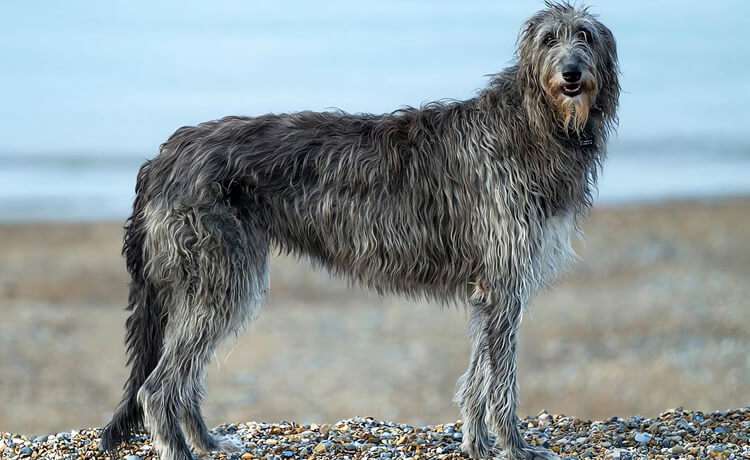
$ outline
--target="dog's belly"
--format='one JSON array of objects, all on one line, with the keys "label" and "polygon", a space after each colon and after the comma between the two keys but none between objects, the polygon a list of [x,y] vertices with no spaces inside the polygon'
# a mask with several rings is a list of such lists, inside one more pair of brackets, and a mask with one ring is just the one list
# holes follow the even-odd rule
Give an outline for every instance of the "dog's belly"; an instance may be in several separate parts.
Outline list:
[{"label": "dog's belly", "polygon": [[364,285],[382,292],[435,295],[449,298],[463,290],[468,282],[476,277],[480,256],[469,236],[458,230],[456,221],[471,222],[468,218],[450,220],[436,211],[424,208],[417,210],[396,202],[378,202],[349,197],[338,200],[317,200],[318,206],[311,206],[300,209],[287,206],[275,206],[274,226],[270,235],[280,246],[305,255],[331,269],[334,273],[347,276]]}]

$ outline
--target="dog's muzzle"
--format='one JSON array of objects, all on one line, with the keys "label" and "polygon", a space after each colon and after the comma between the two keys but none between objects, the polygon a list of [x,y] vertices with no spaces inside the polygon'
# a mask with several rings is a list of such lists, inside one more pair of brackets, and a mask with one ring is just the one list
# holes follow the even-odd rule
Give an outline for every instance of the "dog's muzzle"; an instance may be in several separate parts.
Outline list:
[{"label": "dog's muzzle", "polygon": [[570,97],[575,97],[582,93],[582,89],[581,80],[582,72],[580,67],[576,65],[566,65],[562,70],[562,77],[565,82],[561,88],[563,95]]}]

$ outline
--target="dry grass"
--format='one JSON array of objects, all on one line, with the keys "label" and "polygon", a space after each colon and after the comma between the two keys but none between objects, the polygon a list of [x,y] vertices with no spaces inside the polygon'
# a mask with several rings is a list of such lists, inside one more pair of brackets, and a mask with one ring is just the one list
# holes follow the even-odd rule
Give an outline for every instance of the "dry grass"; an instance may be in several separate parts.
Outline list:
[{"label": "dry grass", "polygon": [[[684,203],[597,210],[586,227],[587,242],[580,265],[554,289],[538,298],[523,324],[520,364],[523,414],[546,409],[590,419],[639,413],[650,417],[679,404],[702,411],[750,405],[750,327],[750,199],[712,203]],[[206,413],[210,423],[247,420],[329,422],[359,414],[423,425],[458,418],[451,400],[456,379],[467,363],[468,348],[464,340],[465,311],[391,298],[381,299],[311,270],[308,264],[277,258],[272,267],[272,292],[264,315],[235,343],[222,349],[210,373]],[[127,279],[119,253],[121,230],[116,223],[0,226],[0,351],[0,427],[5,431],[40,433],[104,424],[117,401],[126,375],[122,342]]]}]

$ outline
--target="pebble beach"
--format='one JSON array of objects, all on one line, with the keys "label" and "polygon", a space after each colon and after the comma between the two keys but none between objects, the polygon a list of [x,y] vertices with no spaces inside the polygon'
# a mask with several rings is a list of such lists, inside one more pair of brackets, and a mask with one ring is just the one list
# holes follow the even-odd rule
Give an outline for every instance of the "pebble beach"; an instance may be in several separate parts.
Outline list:
[{"label": "pebble beach", "polygon": [[[632,417],[589,421],[545,412],[520,420],[519,425],[526,440],[534,445],[547,447],[557,453],[561,459],[705,459],[750,459],[750,408],[708,413],[677,408],[663,413],[656,418]],[[213,430],[218,434],[239,437],[244,445],[243,450],[231,454],[216,452],[206,454],[204,458],[240,460],[255,459],[414,459],[446,459],[467,458],[460,452],[461,436],[461,422],[420,427],[376,420],[372,418],[354,418],[331,424],[262,423],[254,422],[220,425]],[[31,436],[3,433],[0,442],[0,458],[11,460],[22,459],[95,459],[156,460],[154,448],[148,435],[136,435],[116,452],[104,452],[99,447],[100,429],[86,429],[47,435]]]}]

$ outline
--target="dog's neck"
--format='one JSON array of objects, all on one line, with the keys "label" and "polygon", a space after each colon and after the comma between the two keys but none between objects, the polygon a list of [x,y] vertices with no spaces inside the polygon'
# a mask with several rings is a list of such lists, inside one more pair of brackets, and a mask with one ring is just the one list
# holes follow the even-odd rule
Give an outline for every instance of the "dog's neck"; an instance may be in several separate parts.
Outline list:
[{"label": "dog's neck", "polygon": [[[586,124],[579,130],[563,127],[554,108],[541,88],[523,86],[519,84],[517,68],[512,67],[496,75],[486,93],[486,102],[492,105],[510,107],[514,110],[503,110],[504,114],[514,113],[518,124],[527,127],[528,133],[537,138],[527,143],[528,147],[522,150],[517,160],[525,164],[527,169],[540,172],[545,175],[545,187],[540,191],[550,214],[556,214],[563,210],[572,211],[577,214],[585,214],[592,201],[591,191],[598,167],[605,154],[607,135],[607,126],[603,119],[603,113],[596,107],[592,107]],[[537,146],[546,146],[544,151],[536,151]]]},{"label": "dog's neck", "polygon": [[569,127],[566,132],[561,129],[558,137],[560,141],[566,144],[572,144],[581,147],[587,147],[594,146],[596,143],[597,136],[594,128],[590,127],[597,121],[590,118],[584,128],[579,131]]}]

